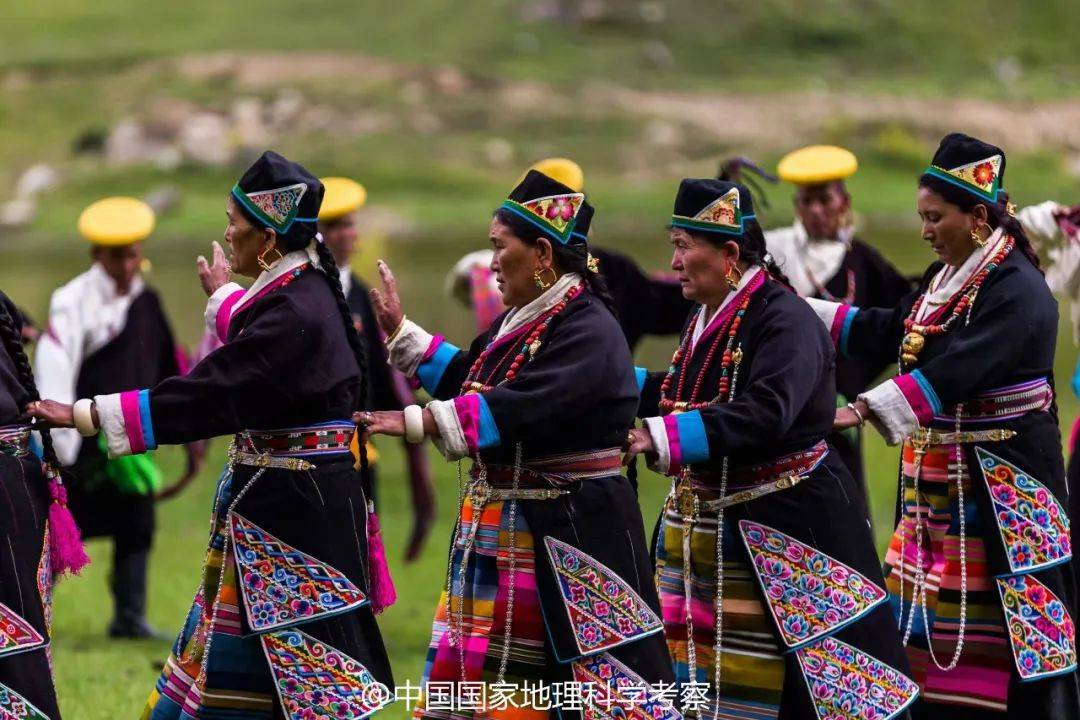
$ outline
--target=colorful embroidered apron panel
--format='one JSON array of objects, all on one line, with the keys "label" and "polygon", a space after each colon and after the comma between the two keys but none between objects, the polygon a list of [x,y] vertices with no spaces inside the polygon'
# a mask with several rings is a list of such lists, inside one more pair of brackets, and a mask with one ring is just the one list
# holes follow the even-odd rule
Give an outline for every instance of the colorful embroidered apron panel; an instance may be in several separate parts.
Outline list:
[{"label": "colorful embroidered apron panel", "polygon": [[30,623],[5,604],[0,603],[0,657],[11,655],[35,649],[45,645],[47,641]]},{"label": "colorful embroidered apron panel", "polygon": [[996,580],[1001,596],[1017,670],[1022,680],[1028,681],[1063,674],[1075,670],[1077,666],[1074,623],[1063,602],[1048,588],[1031,575],[1020,575]]},{"label": "colorful embroidered apron panel", "polygon": [[671,701],[655,692],[650,684],[607,652],[592,655],[574,662],[572,666],[573,679],[584,687],[595,688],[595,692],[584,693],[582,715],[584,720],[682,720],[682,716],[674,707]]},{"label": "colorful embroidered apron panel", "polygon": [[[953,480],[948,479],[956,451],[953,445],[931,446],[922,460],[918,499],[914,487],[915,453],[910,443],[905,444],[902,455],[902,471],[904,479],[904,513],[887,549],[884,572],[893,610],[906,623],[911,607],[913,580],[920,562],[914,533],[916,508],[921,508],[924,538],[921,565],[926,578],[927,629],[920,609],[915,610],[907,652],[914,679],[919,683],[924,701],[1002,712],[1006,709],[1011,670],[1013,662],[997,589],[987,567],[986,532],[995,530],[984,526],[966,467],[952,467]],[[964,650],[958,666],[950,672],[940,671],[930,660],[927,648],[931,636],[938,658],[950,658],[959,639],[961,586],[959,498],[955,477],[959,472],[964,493],[967,567],[967,605]]]},{"label": "colorful embroidered apron panel", "polygon": [[0,683],[0,717],[4,720],[51,720],[47,716],[27,700],[9,688]]},{"label": "colorful embroidered apron panel", "polygon": [[[670,507],[664,514],[656,546],[657,581],[668,648],[674,663],[676,680],[680,687],[691,681],[710,685],[702,717],[741,720],[762,720],[778,717],[785,674],[785,662],[768,609],[762,601],[752,568],[744,562],[736,526],[726,519],[723,532],[723,640],[720,660],[721,676],[718,694],[714,686],[715,624],[714,598],[717,592],[716,551],[717,518],[715,512],[703,511],[690,532],[690,607],[693,629],[692,639],[687,630],[687,598],[684,589],[684,521],[680,513]],[[689,668],[690,643],[694,643],[695,667]]]}]

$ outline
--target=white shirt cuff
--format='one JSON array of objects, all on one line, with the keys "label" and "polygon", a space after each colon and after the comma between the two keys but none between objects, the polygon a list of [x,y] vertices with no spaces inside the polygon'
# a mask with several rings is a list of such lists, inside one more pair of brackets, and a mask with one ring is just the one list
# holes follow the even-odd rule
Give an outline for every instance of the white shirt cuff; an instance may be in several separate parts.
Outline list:
[{"label": "white shirt cuff", "polygon": [[806,298],[806,301],[824,324],[827,330],[831,330],[837,313],[842,306],[841,304],[816,298]]},{"label": "white shirt cuff", "polygon": [[409,377],[413,377],[416,372],[433,340],[433,336],[411,320],[406,319],[401,329],[394,338],[387,346],[390,364]]},{"label": "white shirt cuff", "polygon": [[133,454],[127,431],[121,404],[121,394],[117,394],[99,395],[94,397],[101,430],[106,439],[108,454],[110,458]]},{"label": "white shirt cuff", "polygon": [[426,408],[431,411],[433,418],[438,429],[440,437],[434,440],[436,446],[448,460],[457,460],[467,456],[469,452],[464,433],[453,400],[445,401],[436,400],[427,404]]},{"label": "white shirt cuff", "polygon": [[237,291],[244,291],[243,287],[234,282],[230,282],[217,289],[208,299],[204,317],[206,328],[217,337],[218,333],[218,314],[221,309],[224,302]]},{"label": "white shirt cuff", "polygon": [[671,462],[670,447],[663,417],[657,417],[644,418],[645,427],[650,433],[658,458],[653,469],[662,474],[666,474],[670,467]]},{"label": "white shirt cuff", "polygon": [[896,445],[919,428],[918,420],[908,401],[897,384],[891,379],[866,392],[857,397],[866,403],[873,414],[870,421],[879,431],[889,445]]}]

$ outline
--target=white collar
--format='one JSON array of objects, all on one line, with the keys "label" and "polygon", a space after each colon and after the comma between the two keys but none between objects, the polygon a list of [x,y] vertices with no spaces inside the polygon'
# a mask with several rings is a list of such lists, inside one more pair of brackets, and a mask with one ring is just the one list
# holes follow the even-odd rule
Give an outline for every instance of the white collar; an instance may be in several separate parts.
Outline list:
[{"label": "white collar", "polygon": [[88,278],[89,284],[99,295],[102,302],[113,302],[119,300],[131,300],[141,294],[145,288],[145,283],[140,274],[136,274],[132,280],[128,292],[123,295],[119,294],[116,283],[107,273],[100,263],[94,262],[88,271]]},{"label": "white collar", "polygon": [[998,228],[989,237],[984,246],[973,251],[959,267],[946,265],[939,270],[931,280],[915,321],[921,321],[946,304],[962,289],[972,277],[982,270],[999,249],[1006,239],[1002,228]]},{"label": "white collar", "polygon": [[313,242],[303,249],[292,251],[283,255],[269,270],[264,270],[235,305],[231,314],[235,314],[269,285],[306,263],[310,263],[317,268],[321,268]]},{"label": "white collar", "polygon": [[581,282],[581,277],[578,273],[568,272],[561,277],[538,297],[526,305],[518,309],[511,310],[504,319],[494,339],[497,339],[531,322],[555,306],[571,288]]},{"label": "white collar", "polygon": [[350,265],[345,265],[343,266],[339,266],[339,278],[343,294],[347,299],[351,290],[352,284],[352,275]]},{"label": "white collar", "polygon": [[736,289],[727,294],[715,311],[710,314],[707,307],[701,305],[701,310],[697,315],[691,339],[690,354],[692,354],[697,343],[721,313],[761,270],[758,266],[751,266],[743,275]]},{"label": "white collar", "polygon": [[[798,293],[806,298],[814,296],[819,292],[813,281],[822,286],[827,285],[839,271],[853,241],[855,230],[854,226],[842,228],[835,239],[811,238],[800,220],[796,219],[791,228],[791,246],[789,250],[778,246],[776,250],[785,260],[784,270]],[[777,244],[782,244],[780,237],[766,237]]]}]

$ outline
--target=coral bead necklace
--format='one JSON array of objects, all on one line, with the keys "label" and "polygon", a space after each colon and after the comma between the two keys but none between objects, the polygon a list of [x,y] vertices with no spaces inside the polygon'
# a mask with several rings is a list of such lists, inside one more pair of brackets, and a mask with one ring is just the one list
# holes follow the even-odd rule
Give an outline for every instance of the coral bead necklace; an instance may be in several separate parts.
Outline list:
[{"label": "coral bead necklace", "polygon": [[[583,291],[583,284],[578,284],[573,287],[550,309],[536,319],[521,345],[510,342],[505,353],[492,367],[486,378],[481,382],[480,373],[496,348],[496,340],[492,340],[478,356],[471,367],[467,376],[461,387],[462,394],[488,391],[498,384],[509,382],[516,378],[521,368],[536,355],[542,345],[542,337],[549,327],[550,320],[564,310],[568,303],[578,296]],[[516,352],[502,380],[495,384],[494,379],[507,360],[516,349]]]}]

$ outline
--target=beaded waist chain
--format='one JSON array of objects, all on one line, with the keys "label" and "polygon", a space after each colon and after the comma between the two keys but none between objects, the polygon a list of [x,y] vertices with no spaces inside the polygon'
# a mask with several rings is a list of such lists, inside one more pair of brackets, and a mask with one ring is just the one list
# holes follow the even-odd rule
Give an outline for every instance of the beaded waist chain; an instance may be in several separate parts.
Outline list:
[{"label": "beaded waist chain", "polygon": [[744,503],[778,491],[789,489],[800,483],[824,460],[830,449],[824,440],[808,449],[782,456],[766,463],[735,468],[730,472],[724,496],[719,495],[720,478],[712,473],[690,472],[688,485],[685,480],[676,480],[669,495],[669,507],[685,515],[691,514],[696,501],[698,508],[714,510]]},{"label": "beaded waist chain", "polygon": [[236,435],[231,456],[235,463],[260,467],[269,467],[294,470],[310,470],[316,466],[307,459],[316,456],[350,453],[350,445],[356,429],[352,421],[334,421],[315,425],[281,430],[246,430]]},{"label": "beaded waist chain", "polygon": [[29,426],[21,425],[0,427],[0,454],[15,457],[23,457],[29,454],[29,450],[31,430]]},{"label": "beaded waist chain", "polygon": [[984,422],[1014,419],[1031,412],[1046,412],[1052,405],[1054,398],[1053,390],[1045,377],[1031,381],[998,389],[976,396],[962,405],[962,409],[955,406],[946,408],[941,415],[935,415],[933,421],[941,423],[956,423],[958,413],[960,422]]}]

